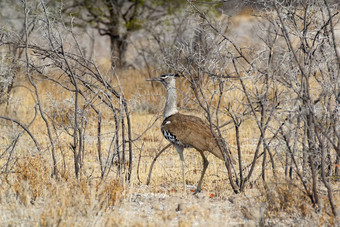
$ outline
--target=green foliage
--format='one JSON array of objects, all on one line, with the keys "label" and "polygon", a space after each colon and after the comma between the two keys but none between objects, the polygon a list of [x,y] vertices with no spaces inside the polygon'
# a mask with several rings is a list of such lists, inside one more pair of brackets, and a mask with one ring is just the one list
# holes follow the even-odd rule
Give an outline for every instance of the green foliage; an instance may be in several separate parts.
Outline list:
[{"label": "green foliage", "polygon": [[143,25],[143,21],[139,19],[135,18],[131,20],[126,23],[126,27],[128,30],[129,31],[135,31],[141,29]]},{"label": "green foliage", "polygon": [[144,5],[145,4],[145,0],[130,0],[131,2],[136,3],[140,6]]},{"label": "green foliage", "polygon": [[183,6],[187,5],[187,2],[182,0],[164,0],[160,1],[156,0],[151,0],[150,3],[156,7],[160,7],[164,8],[167,12],[169,15],[173,14],[178,10],[180,10]]},{"label": "green foliage", "polygon": [[[148,24],[149,20],[163,20],[168,15],[172,15],[181,14],[182,12],[190,7],[187,1],[181,0],[74,0],[66,3],[64,15],[75,17],[78,20],[74,20],[77,25],[84,28],[89,27],[95,28],[99,30],[101,35],[106,35],[110,36],[112,52],[116,55],[114,59],[119,59],[119,61],[124,62],[127,43],[126,40],[132,32],[140,30]],[[201,4],[195,3],[195,6],[200,8],[204,13],[210,16],[216,16],[215,9],[219,4]],[[122,65],[125,63],[119,63],[116,65]]]}]

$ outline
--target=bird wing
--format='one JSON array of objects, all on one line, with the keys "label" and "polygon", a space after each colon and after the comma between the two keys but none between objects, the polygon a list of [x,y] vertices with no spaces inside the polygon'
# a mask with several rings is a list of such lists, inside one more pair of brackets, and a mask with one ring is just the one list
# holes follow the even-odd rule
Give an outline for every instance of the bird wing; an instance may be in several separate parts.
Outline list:
[{"label": "bird wing", "polygon": [[[200,151],[208,151],[212,152],[217,147],[216,142],[211,132],[208,124],[198,117],[190,115],[186,115],[177,113],[167,118],[163,124],[163,130],[170,132],[178,140],[185,145],[193,147]],[[221,152],[213,152],[217,157],[222,158]]]}]

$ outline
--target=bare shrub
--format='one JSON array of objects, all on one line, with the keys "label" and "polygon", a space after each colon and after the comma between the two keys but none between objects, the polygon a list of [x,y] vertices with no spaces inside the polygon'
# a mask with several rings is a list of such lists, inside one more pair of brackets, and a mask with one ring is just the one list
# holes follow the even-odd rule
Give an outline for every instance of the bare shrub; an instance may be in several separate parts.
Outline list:
[{"label": "bare shrub", "polygon": [[[339,157],[338,145],[339,141],[337,124],[338,120],[339,72],[340,67],[334,27],[338,20],[335,4],[331,6],[325,1],[316,0],[296,3],[290,2],[283,4],[279,1],[260,1],[261,8],[256,25],[258,31],[251,46],[246,46],[228,35],[228,30],[224,30],[223,22],[215,21],[189,1],[198,18],[202,20],[201,24],[193,29],[197,38],[178,43],[176,52],[165,56],[168,67],[182,74],[190,83],[197,102],[204,112],[206,118],[210,123],[212,131],[220,142],[221,151],[226,154],[225,159],[230,183],[235,192],[244,191],[248,183],[261,178],[264,184],[267,185],[267,178],[274,179],[283,172],[287,178],[296,180],[301,188],[315,207],[320,207],[320,190],[321,184],[326,188],[331,211],[336,217],[336,210],[333,195],[331,176],[338,176],[337,166],[331,163],[338,163]],[[253,141],[247,149],[241,137],[249,128],[246,122],[252,122],[256,127],[253,131]],[[238,155],[238,164],[236,168],[230,163],[227,151],[231,150]],[[230,130],[234,130],[233,139],[226,137],[236,145],[232,148],[224,139]],[[260,176],[254,176],[254,169],[262,168]]]},{"label": "bare shrub", "polygon": [[[115,68],[106,69],[97,65],[95,59],[88,58],[71,21],[65,21],[59,8],[54,8],[42,1],[21,1],[24,29],[21,39],[17,34],[1,30],[0,48],[13,48],[22,53],[22,57],[9,56],[3,66],[2,92],[8,92],[18,69],[25,78],[27,87],[19,99],[28,100],[25,115],[18,111],[15,116],[0,116],[1,143],[0,150],[0,186],[5,192],[0,195],[1,202],[18,203],[26,207],[40,205],[39,225],[72,224],[85,217],[92,218],[108,211],[129,192],[125,202],[136,205],[135,201],[149,201],[150,191],[172,195],[178,192],[171,186],[172,180],[155,188],[141,186],[144,180],[149,184],[152,169],[158,157],[170,147],[156,129],[148,134],[148,130],[158,123],[159,116],[139,116],[146,113],[156,113],[160,110],[162,90],[157,87],[142,86],[146,77],[159,71],[175,71],[183,76],[178,87],[181,91],[179,109],[205,117],[224,157],[225,169],[216,168],[216,173],[211,174],[217,192],[208,194],[204,203],[215,202],[222,197],[221,210],[227,208],[224,200],[230,191],[235,192],[235,202],[255,189],[260,193],[255,198],[265,205],[256,216],[252,209],[243,204],[239,208],[243,217],[266,224],[280,214],[304,217],[325,215],[325,224],[332,224],[338,216],[339,144],[339,62],[336,31],[335,27],[339,19],[336,7],[325,0],[307,1],[257,1],[259,8],[255,16],[250,16],[254,26],[252,37],[246,42],[235,33],[232,19],[208,10],[216,2],[188,1],[189,7],[172,15],[158,18],[144,30],[149,35],[140,43],[134,43],[139,56],[146,69],[136,77],[136,71],[120,71]],[[165,166],[177,167],[168,155],[161,168],[165,175],[170,175]],[[147,190],[144,200],[140,194],[129,188],[137,184],[140,191]],[[230,185],[215,184],[218,179],[224,181],[226,176]],[[179,204],[172,210],[176,216],[183,207]],[[136,169],[136,182],[128,182]],[[133,159],[136,148],[139,154],[137,163]],[[11,106],[15,110],[21,107],[19,103]],[[178,203],[166,199],[166,205]],[[238,161],[235,165],[231,161],[231,155]],[[204,192],[198,197],[188,199],[202,199]],[[253,205],[254,198],[246,204]],[[138,92],[139,88],[150,92]],[[149,170],[149,176],[141,175]],[[195,165],[190,171],[197,172]],[[120,217],[113,222],[121,223]]]},{"label": "bare shrub", "polygon": [[[62,163],[63,169],[67,168],[69,158],[68,151],[72,151],[75,177],[80,178],[88,173],[83,168],[86,159],[92,156],[86,156],[87,144],[95,140],[97,144],[97,151],[98,165],[101,178],[107,177],[115,163],[119,163],[115,171],[118,176],[123,172],[126,178],[130,179],[132,167],[126,168],[125,162],[132,164],[131,126],[128,106],[123,91],[119,85],[119,77],[114,68],[110,70],[111,76],[104,75],[96,64],[91,60],[85,57],[74,32],[73,28],[66,28],[61,13],[47,7],[43,1],[39,2],[38,7],[41,13],[36,15],[32,5],[23,0],[24,22],[24,39],[15,39],[8,33],[1,41],[2,46],[15,46],[25,54],[25,58],[21,62],[28,80],[34,92],[34,99],[39,115],[34,124],[42,124],[47,133],[41,142],[45,144],[46,149],[50,151],[53,164],[53,176],[59,179],[58,163]],[[39,44],[28,36],[33,23],[39,23],[39,30],[35,31],[35,36],[42,35]],[[111,130],[103,129],[102,119],[113,118],[113,126]],[[49,89],[42,89],[39,82],[50,81],[46,85]],[[18,121],[17,123],[26,129],[27,133],[31,134],[29,128],[26,128],[24,123]],[[114,77],[118,86],[114,87],[110,82]],[[62,97],[52,97],[59,94],[67,99],[61,101]],[[12,122],[12,118],[4,117],[4,119]],[[50,90],[47,94],[41,90]],[[13,159],[8,159],[9,161],[13,163]],[[5,173],[9,171],[6,166]],[[104,138],[103,133],[107,134]]]}]

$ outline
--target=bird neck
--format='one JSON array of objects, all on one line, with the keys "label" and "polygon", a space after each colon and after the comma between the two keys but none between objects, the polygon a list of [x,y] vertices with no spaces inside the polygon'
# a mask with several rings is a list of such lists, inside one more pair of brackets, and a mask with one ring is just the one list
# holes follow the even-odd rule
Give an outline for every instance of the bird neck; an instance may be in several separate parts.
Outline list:
[{"label": "bird neck", "polygon": [[167,92],[166,101],[163,115],[164,119],[174,114],[178,113],[177,106],[177,93],[175,85],[175,80],[173,80],[166,88]]}]

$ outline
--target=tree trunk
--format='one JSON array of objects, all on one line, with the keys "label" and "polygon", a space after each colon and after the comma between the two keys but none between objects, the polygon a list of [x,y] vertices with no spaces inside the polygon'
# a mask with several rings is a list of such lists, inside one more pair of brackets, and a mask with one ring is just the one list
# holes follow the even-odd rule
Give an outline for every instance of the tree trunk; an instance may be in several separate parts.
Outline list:
[{"label": "tree trunk", "polygon": [[126,57],[127,43],[128,33],[121,35],[112,32],[110,36],[111,54],[111,60],[112,66],[119,69],[127,67],[126,66]]},{"label": "tree trunk", "polygon": [[108,8],[110,16],[109,34],[110,38],[111,61],[112,67],[120,69],[125,67],[126,63],[126,59],[125,59],[127,47],[127,40],[129,33],[123,26],[122,28],[122,23],[121,19],[122,15],[120,15],[120,9],[123,7],[124,1],[120,2],[119,1],[115,2],[108,1],[107,0],[106,5]]}]

